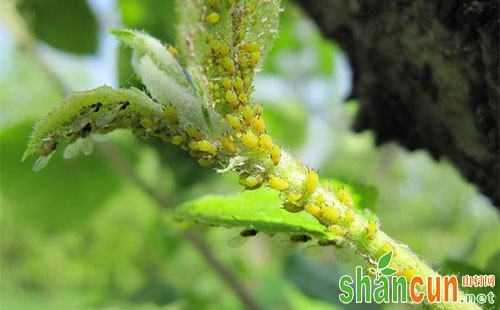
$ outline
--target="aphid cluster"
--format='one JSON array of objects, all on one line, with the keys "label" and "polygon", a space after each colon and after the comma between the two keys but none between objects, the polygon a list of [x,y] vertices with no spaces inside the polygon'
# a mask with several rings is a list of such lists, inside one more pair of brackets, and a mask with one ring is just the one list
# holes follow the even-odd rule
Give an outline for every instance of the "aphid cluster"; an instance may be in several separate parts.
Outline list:
[{"label": "aphid cluster", "polygon": [[[255,20],[253,16],[256,6],[252,2],[236,1],[206,0],[201,18],[206,30],[203,36],[207,49],[203,64],[203,72],[207,79],[206,86],[213,108],[223,117],[220,123],[228,128],[218,139],[217,143],[227,155],[250,152],[254,158],[264,156],[268,158],[270,165],[278,165],[281,157],[281,150],[267,133],[261,107],[251,103],[251,96],[254,90],[252,85],[254,73],[261,57],[262,47],[248,32]],[[249,189],[259,187],[265,177],[260,174],[249,176],[245,174],[241,182]],[[232,34],[229,38],[226,29],[219,24],[226,21],[221,21],[222,17],[231,19]]]},{"label": "aphid cluster", "polygon": [[37,148],[37,153],[38,157],[33,166],[33,171],[38,171],[44,168],[50,160],[60,140],[65,140],[70,142],[63,153],[63,157],[67,159],[74,157],[80,152],[86,155],[90,155],[93,150],[93,144],[90,138],[90,134],[94,131],[104,132],[108,131],[109,124],[117,117],[119,113],[127,108],[131,104],[127,101],[120,101],[112,105],[104,106],[102,102],[97,102],[81,108],[77,116],[65,126],[53,132],[49,133],[41,139]]},{"label": "aphid cluster", "polygon": [[[342,208],[338,203],[326,198],[321,190],[319,175],[315,170],[306,170],[302,187],[292,186],[285,180],[273,175],[269,176],[268,182],[270,187],[281,192],[281,196],[283,203],[283,208],[287,211],[292,213],[299,212],[303,210],[320,221],[329,231],[340,237],[342,237],[348,234],[348,228],[354,220],[356,214],[351,209],[353,206],[353,201],[349,192],[342,188],[340,188],[337,194],[340,203],[349,208]],[[376,224],[369,223],[366,234],[368,239],[372,239],[376,233]]]}]

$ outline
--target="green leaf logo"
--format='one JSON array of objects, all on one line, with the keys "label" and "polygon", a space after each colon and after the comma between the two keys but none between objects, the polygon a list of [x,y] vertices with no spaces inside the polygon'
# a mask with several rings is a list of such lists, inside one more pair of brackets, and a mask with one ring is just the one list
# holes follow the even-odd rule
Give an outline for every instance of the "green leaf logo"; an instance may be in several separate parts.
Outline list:
[{"label": "green leaf logo", "polygon": [[380,269],[382,269],[388,266],[389,265],[392,258],[392,251],[389,252],[385,254],[381,257],[380,258],[377,264],[377,268]]},{"label": "green leaf logo", "polygon": [[377,263],[377,269],[375,270],[374,268],[370,268],[370,271],[375,274],[377,280],[380,276],[382,276],[388,277],[395,274],[398,270],[388,267],[392,259],[392,256],[393,252],[391,251],[381,256]]}]

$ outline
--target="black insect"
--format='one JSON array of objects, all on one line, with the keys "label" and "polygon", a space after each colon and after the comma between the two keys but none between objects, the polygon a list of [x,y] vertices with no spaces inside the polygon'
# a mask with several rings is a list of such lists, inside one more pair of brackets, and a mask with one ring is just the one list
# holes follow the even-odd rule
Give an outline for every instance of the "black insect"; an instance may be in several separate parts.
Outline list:
[{"label": "black insect", "polygon": [[304,234],[295,234],[290,236],[290,240],[293,242],[306,242],[311,240],[312,239],[311,236]]},{"label": "black insect", "polygon": [[97,103],[91,105],[90,108],[92,112],[99,112],[99,111],[101,108],[102,107],[102,103],[101,102],[97,102]]}]

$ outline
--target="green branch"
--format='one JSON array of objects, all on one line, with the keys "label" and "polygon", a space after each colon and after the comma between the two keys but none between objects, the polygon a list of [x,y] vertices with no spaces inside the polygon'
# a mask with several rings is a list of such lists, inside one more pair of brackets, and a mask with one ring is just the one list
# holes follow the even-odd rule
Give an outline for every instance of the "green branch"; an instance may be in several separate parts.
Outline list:
[{"label": "green branch", "polygon": [[[256,189],[265,184],[278,192],[284,210],[314,219],[318,222],[327,239],[341,241],[374,265],[386,252],[392,251],[393,259],[390,267],[395,269],[409,281],[414,275],[438,277],[440,276],[407,247],[392,239],[380,230],[376,220],[367,218],[355,209],[349,192],[342,189],[335,192],[329,184],[321,182],[317,173],[308,168],[278,146],[267,132],[262,115],[262,107],[252,100],[254,74],[277,31],[280,9],[278,0],[242,0],[238,1],[193,0],[177,2],[181,18],[179,52],[142,33],[126,30],[114,30],[110,32],[134,50],[132,65],[147,89],[147,94],[135,89],[114,90],[104,87],[70,96],[65,103],[36,125],[25,156],[35,155],[39,158],[34,168],[39,169],[46,163],[60,142],[75,143],[94,133],[106,133],[117,128],[128,128],[140,136],[158,138],[179,146],[190,153],[202,165],[220,164],[219,172],[234,171],[247,190]],[[478,308],[476,305],[467,304],[437,303],[429,306],[444,309]],[[229,225],[242,226],[237,220]],[[465,299],[461,291],[457,299]]]}]

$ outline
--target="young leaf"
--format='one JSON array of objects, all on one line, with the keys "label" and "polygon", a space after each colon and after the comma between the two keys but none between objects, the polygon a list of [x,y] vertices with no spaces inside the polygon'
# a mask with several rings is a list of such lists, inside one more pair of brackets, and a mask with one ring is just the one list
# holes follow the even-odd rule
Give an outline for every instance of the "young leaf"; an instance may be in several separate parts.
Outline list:
[{"label": "young leaf", "polygon": [[[202,131],[210,135],[213,129],[208,125],[218,123],[219,117],[212,111],[204,110],[204,105],[200,93],[199,87],[187,69],[183,68],[179,63],[158,40],[143,33],[129,30],[110,30],[109,32],[134,50],[132,64],[135,71],[141,78],[141,82],[145,85],[152,97],[162,105],[171,105],[175,107],[179,116],[181,126],[196,125]],[[217,133],[221,133],[219,129]]]},{"label": "young leaf", "polygon": [[147,95],[136,89],[125,89],[115,90],[109,87],[103,86],[93,90],[74,93],[67,98],[62,105],[56,107],[43,119],[35,125],[26,150],[23,160],[30,156],[44,157],[52,154],[59,143],[64,142],[71,143],[81,138],[85,138],[92,133],[104,134],[119,128],[131,129],[136,133],[142,135],[155,135],[143,126],[145,119],[156,120],[159,129],[164,129],[169,126],[163,116],[163,107],[151,100]]},{"label": "young leaf", "polygon": [[187,220],[199,222],[204,224],[231,227],[251,227],[259,231],[270,233],[306,234],[316,238],[325,238],[329,239],[334,238],[333,234],[326,231],[324,227],[316,220],[304,212],[293,214],[285,211],[282,206],[279,196],[276,192],[266,188],[262,188],[255,191],[249,191],[238,194],[223,196],[215,196],[211,195],[187,202],[175,209],[173,213],[174,217],[183,220]]},{"label": "young leaf", "polygon": [[392,257],[392,250],[381,257],[380,258],[377,264],[378,269],[383,269],[389,265],[391,261]]}]

